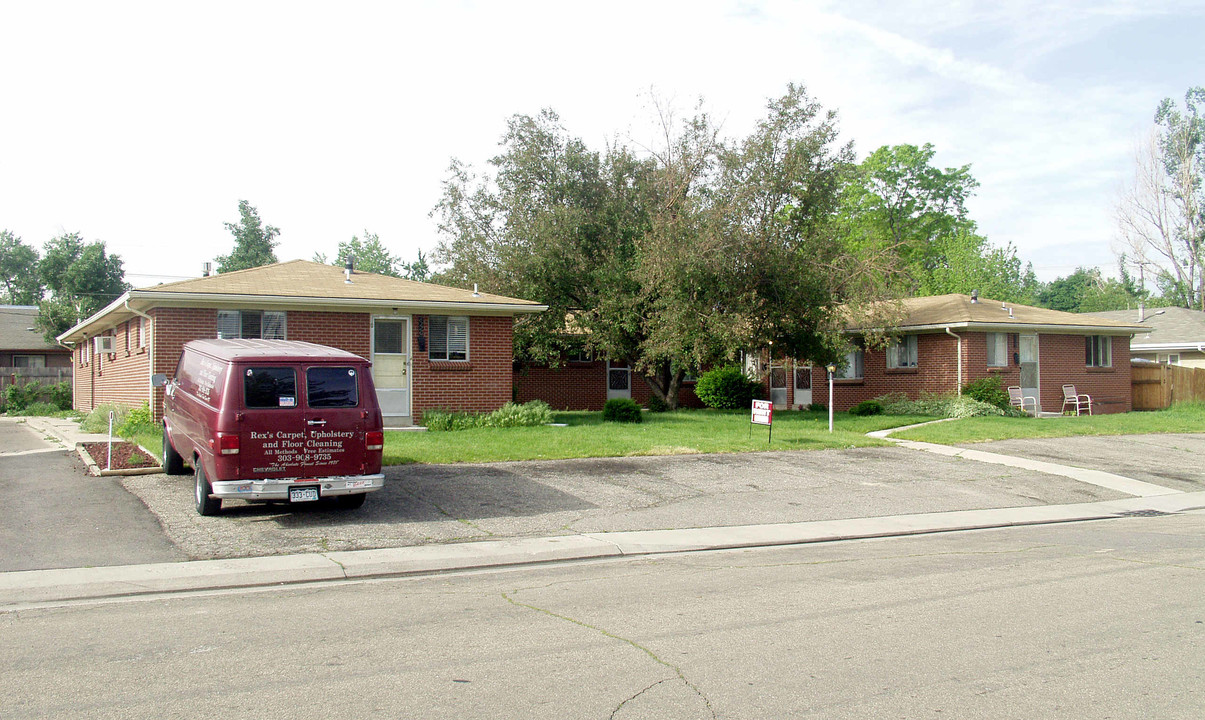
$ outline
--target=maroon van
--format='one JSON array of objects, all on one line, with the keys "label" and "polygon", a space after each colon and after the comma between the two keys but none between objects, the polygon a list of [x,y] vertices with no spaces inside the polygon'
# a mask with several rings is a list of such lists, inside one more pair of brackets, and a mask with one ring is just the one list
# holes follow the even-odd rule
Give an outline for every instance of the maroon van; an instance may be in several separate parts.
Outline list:
[{"label": "maroon van", "polygon": [[345,508],[361,507],[368,493],[382,488],[383,423],[367,359],[342,350],[305,342],[274,340],[196,340],[185,344],[173,379],[158,375],[155,383],[164,385],[164,466],[166,474],[184,474],[185,461],[193,467],[196,481],[196,507],[201,516],[218,514],[223,499],[304,503],[330,498]]}]

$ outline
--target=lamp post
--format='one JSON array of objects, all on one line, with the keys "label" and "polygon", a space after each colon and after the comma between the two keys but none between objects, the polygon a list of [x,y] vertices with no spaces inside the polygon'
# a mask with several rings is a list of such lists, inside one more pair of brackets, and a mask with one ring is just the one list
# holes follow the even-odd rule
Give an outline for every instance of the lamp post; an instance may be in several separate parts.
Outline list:
[{"label": "lamp post", "polygon": [[831,364],[827,366],[828,380],[828,402],[829,424],[829,432],[833,433],[833,406],[834,402],[833,393],[833,380],[836,367]]}]

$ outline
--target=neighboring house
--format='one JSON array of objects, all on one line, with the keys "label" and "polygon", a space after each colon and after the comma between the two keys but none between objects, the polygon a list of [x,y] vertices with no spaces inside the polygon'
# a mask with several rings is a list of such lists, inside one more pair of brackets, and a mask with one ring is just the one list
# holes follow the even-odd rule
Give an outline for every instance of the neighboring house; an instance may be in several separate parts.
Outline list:
[{"label": "neighboring house", "polygon": [[387,427],[409,426],[425,410],[436,408],[475,411],[494,410],[512,399],[512,325],[515,315],[542,312],[546,306],[518,299],[367,273],[349,272],[334,266],[299,260],[128,291],[104,309],[59,336],[58,340],[73,347],[75,407],[84,411],[106,402],[135,406],[149,400],[156,420],[162,417],[162,390],[151,386],[153,373],[173,375],[185,341],[206,338],[256,338],[302,340],[344,349],[372,360],[375,383]]},{"label": "neighboring house", "polygon": [[[902,300],[904,318],[892,329],[897,338],[881,349],[862,348],[858,328],[848,330],[855,346],[834,374],[833,408],[844,411],[861,401],[900,391],[915,399],[923,393],[955,393],[969,381],[997,375],[1004,386],[1021,386],[1025,395],[1037,398],[1042,411],[1060,411],[1063,384],[1074,384],[1078,392],[1092,395],[1094,412],[1123,412],[1131,410],[1130,336],[1145,329],[1134,324],[963,295],[955,294]],[[777,408],[801,408],[812,402],[828,403],[827,369],[789,361],[768,367],[766,390]]]},{"label": "neighboring house", "polygon": [[32,306],[0,305],[0,368],[38,369],[43,368],[71,368],[71,351],[62,346],[46,341],[41,331],[35,328],[35,321],[38,315],[38,307]]},{"label": "neighboring house", "polygon": [[1133,337],[1130,344],[1131,358],[1155,362],[1193,367],[1205,368],[1205,312],[1178,307],[1098,312],[1085,314],[1141,326],[1144,330]]}]

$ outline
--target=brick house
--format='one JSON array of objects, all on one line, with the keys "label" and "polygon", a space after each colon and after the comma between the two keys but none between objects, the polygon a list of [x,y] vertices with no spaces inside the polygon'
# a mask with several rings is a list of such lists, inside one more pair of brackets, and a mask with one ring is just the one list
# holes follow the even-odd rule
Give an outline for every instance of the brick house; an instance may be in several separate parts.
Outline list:
[{"label": "brick house", "polygon": [[512,399],[512,324],[516,315],[544,311],[546,306],[518,299],[361,272],[346,273],[339,267],[299,260],[128,291],[104,309],[59,336],[58,341],[73,347],[75,408],[86,412],[102,402],[135,406],[149,400],[155,419],[162,418],[162,391],[150,385],[153,373],[173,375],[185,341],[206,338],[266,338],[302,340],[340,348],[372,360],[376,387],[387,427],[409,426],[424,410],[435,408],[474,411],[492,411]]},{"label": "brick house", "polygon": [[34,329],[39,310],[36,306],[0,305],[0,368],[16,369],[71,368],[70,351],[62,346],[46,342],[41,331]]},{"label": "brick house", "polygon": [[[516,401],[521,403],[541,399],[555,409],[600,411],[609,398],[629,398],[646,407],[652,394],[647,382],[626,363],[615,363],[578,354],[569,356],[564,365],[557,368],[536,364],[516,364],[513,377]],[[688,378],[679,390],[679,407],[688,408],[704,407],[694,392],[694,381]]]},{"label": "brick house", "polygon": [[[834,375],[833,409],[844,411],[861,401],[900,391],[915,399],[923,393],[955,393],[969,381],[995,375],[1007,386],[1022,386],[1025,395],[1036,397],[1042,410],[1059,412],[1063,403],[1062,384],[1075,384],[1078,392],[1092,395],[1094,411],[1107,413],[1131,411],[1130,337],[1146,328],[1114,320],[1008,303],[960,294],[903,299],[903,317],[892,330],[898,337],[883,348],[862,348],[858,328],[848,330],[854,345]],[[812,403],[829,403],[827,369],[788,361],[765,368],[767,395],[777,407],[798,409]]]},{"label": "brick house", "polygon": [[1179,307],[1170,307],[1145,309],[1141,308],[1134,310],[1093,312],[1088,315],[1124,322],[1130,322],[1143,328],[1131,341],[1130,348],[1132,358],[1167,364],[1198,368],[1205,368],[1205,312]]}]

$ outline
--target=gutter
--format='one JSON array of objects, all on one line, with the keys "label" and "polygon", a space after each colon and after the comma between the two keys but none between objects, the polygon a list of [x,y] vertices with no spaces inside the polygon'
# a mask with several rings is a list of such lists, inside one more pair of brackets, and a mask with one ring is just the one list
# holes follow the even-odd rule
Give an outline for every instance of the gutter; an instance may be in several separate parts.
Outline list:
[{"label": "gutter", "polygon": [[943,329],[947,335],[954,337],[957,341],[957,391],[958,395],[962,394],[963,379],[962,358],[962,338],[958,335],[952,332],[950,327],[948,326]]}]

